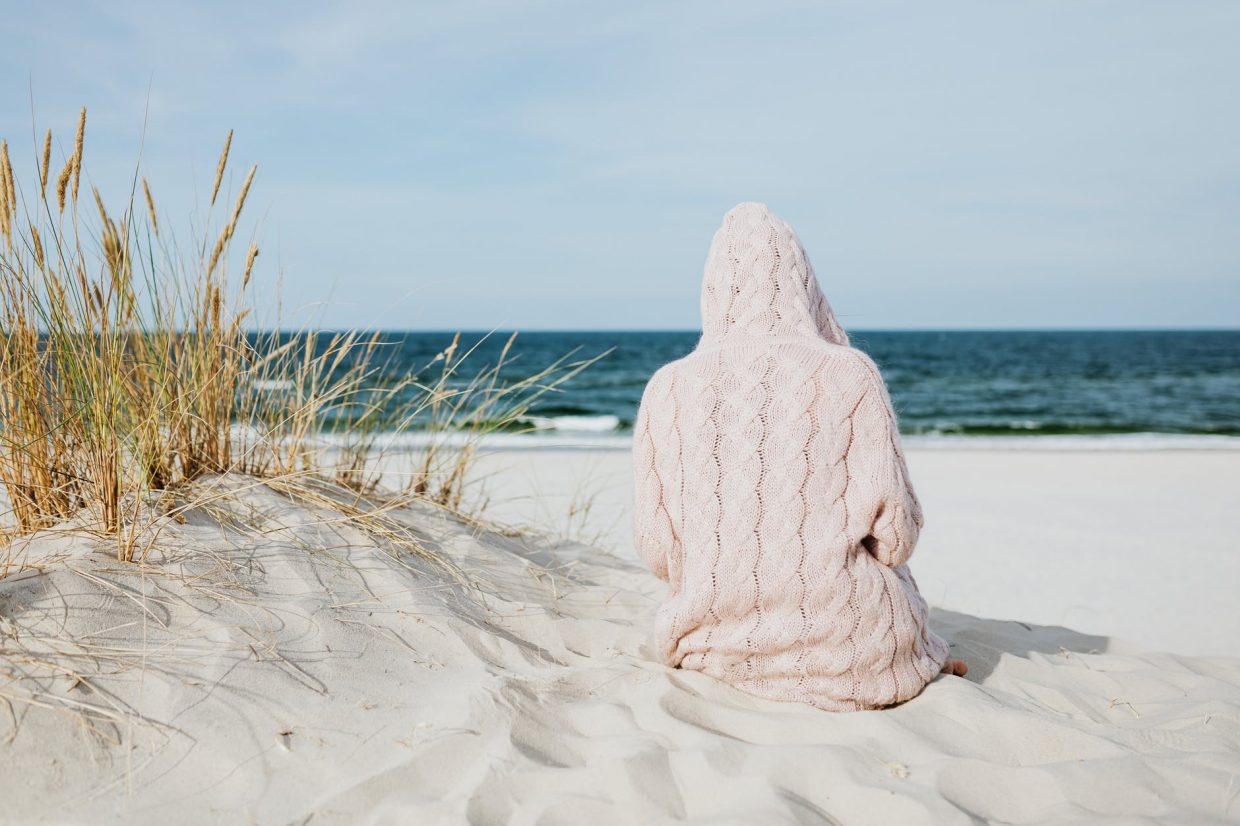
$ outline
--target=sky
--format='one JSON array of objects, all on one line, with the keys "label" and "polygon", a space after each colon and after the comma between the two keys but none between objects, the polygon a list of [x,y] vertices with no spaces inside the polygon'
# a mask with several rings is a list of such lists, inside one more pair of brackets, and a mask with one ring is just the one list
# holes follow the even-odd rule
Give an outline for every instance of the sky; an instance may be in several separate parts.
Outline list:
[{"label": "sky", "polygon": [[723,213],[740,200],[763,201],[797,230],[842,324],[858,328],[1240,327],[1240,2],[1032,2],[382,2],[1,2],[7,31],[0,57],[0,127],[19,169],[33,170],[34,134],[53,128],[58,159],[70,150],[79,107],[89,108],[85,172],[115,206],[123,203],[138,158],[170,227],[186,240],[201,226],[220,145],[234,128],[229,194],[254,162],[259,170],[238,234],[261,245],[257,300],[283,323],[411,329],[695,329],[704,256]]}]

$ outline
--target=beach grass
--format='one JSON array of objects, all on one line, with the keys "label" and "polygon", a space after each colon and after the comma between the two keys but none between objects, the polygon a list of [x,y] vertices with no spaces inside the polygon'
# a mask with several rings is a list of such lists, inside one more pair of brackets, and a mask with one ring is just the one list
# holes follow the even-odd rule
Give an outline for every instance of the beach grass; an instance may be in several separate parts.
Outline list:
[{"label": "beach grass", "polygon": [[[7,140],[0,144],[0,480],[8,502],[7,531],[22,534],[76,519],[85,529],[114,540],[117,560],[143,559],[157,531],[150,520],[178,516],[194,503],[170,504],[205,475],[242,473],[303,493],[324,480],[371,499],[382,493],[377,513],[406,496],[459,511],[478,439],[495,429],[511,429],[538,399],[598,359],[567,354],[548,366],[509,376],[514,334],[491,363],[477,364],[476,345],[463,346],[459,335],[425,367],[379,383],[374,377],[391,373],[383,336],[367,331],[322,332],[312,329],[263,333],[249,329],[256,312],[253,285],[261,260],[258,243],[238,241],[258,166],[251,164],[234,196],[225,196],[233,135],[229,131],[216,165],[204,226],[188,245],[181,244],[139,168],[119,208],[84,180],[87,118],[83,108],[65,161],[53,164],[51,130],[36,148],[37,167],[28,180],[16,172]],[[400,485],[379,490],[380,439],[416,427],[425,434]]]}]

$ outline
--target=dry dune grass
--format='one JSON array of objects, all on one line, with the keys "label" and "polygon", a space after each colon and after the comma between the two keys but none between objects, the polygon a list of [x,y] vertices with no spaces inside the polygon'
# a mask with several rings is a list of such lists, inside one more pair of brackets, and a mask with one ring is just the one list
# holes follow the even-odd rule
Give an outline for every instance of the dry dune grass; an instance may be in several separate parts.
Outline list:
[{"label": "dry dune grass", "polygon": [[[535,400],[594,361],[566,356],[543,369],[511,379],[506,371],[514,339],[509,338],[495,362],[481,366],[458,337],[424,369],[384,383],[371,380],[389,367],[381,333],[305,331],[255,334],[246,329],[254,311],[251,286],[260,249],[251,241],[242,252],[233,248],[258,166],[250,166],[234,198],[223,196],[233,135],[229,131],[216,167],[204,231],[184,255],[166,220],[161,223],[150,184],[136,171],[124,207],[116,212],[93,186],[90,199],[80,198],[87,120],[82,109],[69,155],[49,192],[54,137],[49,129],[37,150],[37,187],[24,188],[11,162],[8,142],[0,143],[0,480],[9,504],[8,529],[19,535],[77,518],[79,528],[111,538],[119,561],[143,558],[159,532],[152,521],[140,518],[144,504],[165,505],[159,517],[176,517],[193,503],[169,504],[202,475],[239,472],[301,491],[308,480],[330,480],[359,493],[379,494],[375,436],[417,426],[433,433],[398,491],[386,491],[393,501],[413,496],[459,510],[477,438],[492,429],[512,426]],[[326,463],[321,434],[339,422],[333,462]]]}]

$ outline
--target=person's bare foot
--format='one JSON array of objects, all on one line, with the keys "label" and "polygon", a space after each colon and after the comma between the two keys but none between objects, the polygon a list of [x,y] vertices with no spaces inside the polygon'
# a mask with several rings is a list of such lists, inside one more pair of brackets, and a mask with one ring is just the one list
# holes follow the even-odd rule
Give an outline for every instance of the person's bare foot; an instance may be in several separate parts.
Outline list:
[{"label": "person's bare foot", "polygon": [[963,660],[948,658],[944,664],[940,672],[956,676],[965,676],[968,670],[967,666]]}]

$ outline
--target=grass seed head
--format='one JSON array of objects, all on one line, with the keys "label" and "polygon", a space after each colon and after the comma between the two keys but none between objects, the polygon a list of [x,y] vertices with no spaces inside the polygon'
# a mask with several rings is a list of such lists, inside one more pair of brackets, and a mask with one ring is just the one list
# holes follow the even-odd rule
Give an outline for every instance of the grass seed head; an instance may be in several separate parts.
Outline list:
[{"label": "grass seed head", "polygon": [[142,184],[152,229],[158,237],[159,229],[154,201],[146,178],[142,177]]},{"label": "grass seed head", "polygon": [[41,191],[45,193],[49,174],[52,137],[51,129],[49,128],[46,133],[43,149],[42,160],[40,171],[40,183]]},{"label": "grass seed head", "polygon": [[75,204],[78,198],[79,184],[84,146],[84,134],[86,119],[86,107],[82,107],[79,118],[75,141],[73,160],[73,185],[72,194]]},{"label": "grass seed head", "polygon": [[225,141],[222,151],[217,164],[217,169],[211,196],[210,205],[213,206],[216,200],[226,167],[233,135],[233,130],[230,129]]},{"label": "grass seed head", "polygon": [[71,156],[67,161],[59,176],[57,184],[57,200],[59,213],[63,214],[66,204],[66,196],[68,185],[72,177],[74,168],[74,158]]}]

